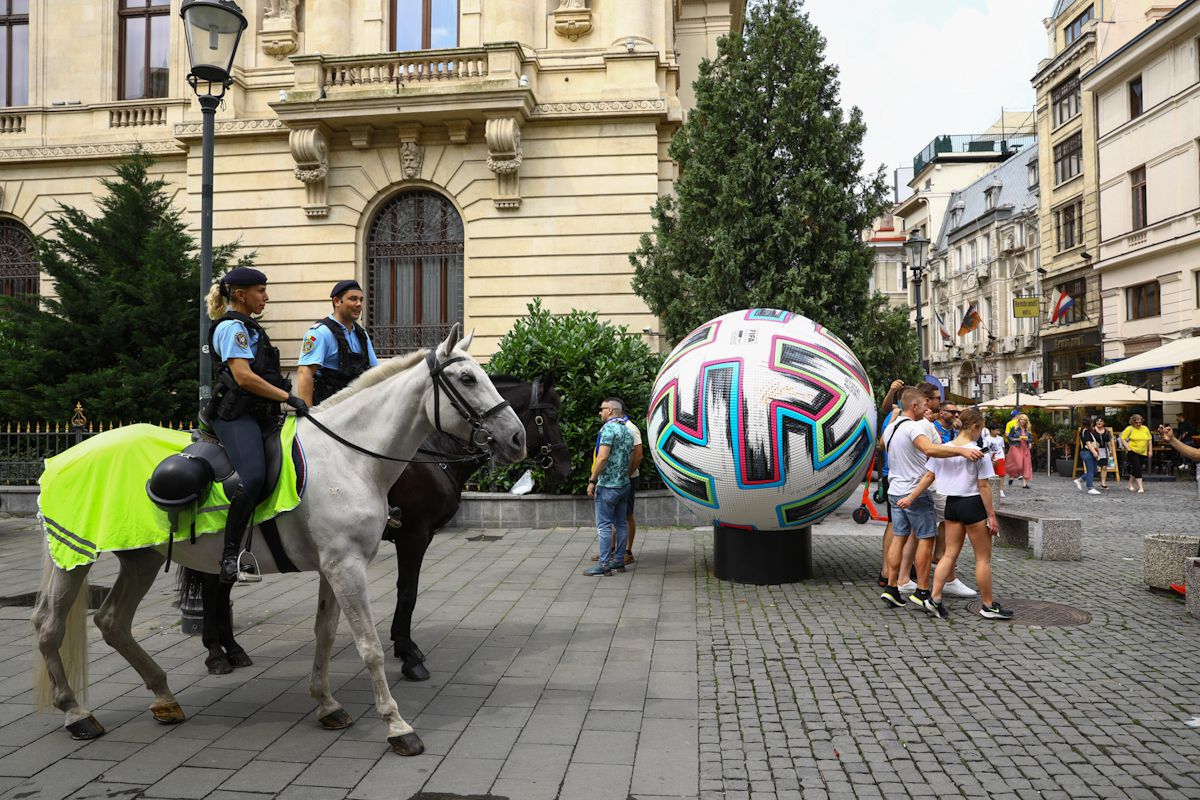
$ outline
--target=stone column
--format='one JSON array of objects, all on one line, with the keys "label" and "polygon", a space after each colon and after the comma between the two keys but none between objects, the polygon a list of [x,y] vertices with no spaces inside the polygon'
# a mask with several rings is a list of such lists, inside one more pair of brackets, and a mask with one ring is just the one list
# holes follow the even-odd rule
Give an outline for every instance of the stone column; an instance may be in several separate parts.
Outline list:
[{"label": "stone column", "polygon": [[631,39],[634,43],[634,51],[654,50],[654,12],[655,4],[650,0],[622,0],[610,4],[616,12],[616,20],[609,23],[615,35],[609,49],[624,52],[628,49],[628,43]]}]

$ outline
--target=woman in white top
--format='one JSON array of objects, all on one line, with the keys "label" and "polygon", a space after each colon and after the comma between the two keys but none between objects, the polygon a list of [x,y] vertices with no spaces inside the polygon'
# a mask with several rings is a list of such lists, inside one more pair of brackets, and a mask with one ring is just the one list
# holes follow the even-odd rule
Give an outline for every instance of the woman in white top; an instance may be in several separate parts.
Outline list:
[{"label": "woman in white top", "polygon": [[[979,615],[989,619],[1012,620],[1012,613],[996,603],[992,594],[991,551],[991,536],[999,532],[988,480],[995,474],[990,457],[972,462],[962,456],[929,460],[926,473],[912,492],[918,495],[936,480],[936,491],[946,495],[945,528],[945,550],[935,572],[931,597],[917,602],[929,613],[944,620],[949,613],[941,601],[943,588],[954,567],[966,538],[970,538],[976,561],[975,571],[978,590],[983,602]],[[967,409],[960,415],[961,429],[950,446],[976,448],[985,424],[982,415],[977,409]]]}]

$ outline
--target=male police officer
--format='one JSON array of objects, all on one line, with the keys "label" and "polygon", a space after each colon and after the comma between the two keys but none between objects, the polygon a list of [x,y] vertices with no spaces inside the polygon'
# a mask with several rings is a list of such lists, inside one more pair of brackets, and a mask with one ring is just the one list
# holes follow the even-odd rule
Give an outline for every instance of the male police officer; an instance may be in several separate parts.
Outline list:
[{"label": "male police officer", "polygon": [[378,364],[369,336],[357,322],[363,311],[364,293],[356,280],[342,280],[335,285],[330,294],[333,310],[331,314],[313,324],[303,339],[299,358],[296,394],[314,406],[339,391],[369,368]]}]

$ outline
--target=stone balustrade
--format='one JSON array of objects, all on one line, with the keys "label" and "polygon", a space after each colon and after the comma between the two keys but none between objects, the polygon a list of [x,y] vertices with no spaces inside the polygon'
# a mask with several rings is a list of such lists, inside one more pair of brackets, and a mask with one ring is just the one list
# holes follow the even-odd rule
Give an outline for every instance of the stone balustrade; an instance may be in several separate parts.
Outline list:
[{"label": "stone balustrade", "polygon": [[383,86],[392,87],[431,82],[478,79],[488,76],[487,53],[482,50],[455,49],[411,54],[400,54],[369,58],[328,58],[321,66],[321,84],[323,89],[364,88]]},{"label": "stone balustrade", "polygon": [[167,110],[165,106],[158,105],[154,106],[135,106],[111,108],[109,112],[109,128],[118,128],[165,125],[167,118]]},{"label": "stone balustrade", "polygon": [[23,114],[17,114],[7,113],[5,114],[0,114],[0,135],[6,134],[21,133],[26,130],[26,116]]}]

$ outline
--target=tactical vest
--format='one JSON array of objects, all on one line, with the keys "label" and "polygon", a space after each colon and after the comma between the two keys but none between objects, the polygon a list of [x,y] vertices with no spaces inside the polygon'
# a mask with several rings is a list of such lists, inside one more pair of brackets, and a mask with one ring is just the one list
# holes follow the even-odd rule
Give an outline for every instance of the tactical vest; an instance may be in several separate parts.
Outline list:
[{"label": "tactical vest", "polygon": [[234,320],[241,322],[250,330],[257,332],[258,336],[250,366],[251,371],[270,384],[291,393],[291,382],[281,374],[279,349],[273,347],[264,329],[249,316],[229,310],[225,315],[211,323],[208,338],[209,350],[213,365],[214,377],[211,397],[204,413],[209,419],[216,418],[228,421],[247,416],[267,420],[280,414],[280,404],[247,391],[238,385],[227,362],[221,359],[216,352],[214,339],[217,326],[223,321]]},{"label": "tactical vest", "polygon": [[365,331],[357,322],[353,323],[353,331],[359,344],[359,353],[354,353],[351,349],[345,329],[335,320],[325,317],[315,323],[323,325],[333,333],[338,347],[338,366],[337,370],[321,366],[314,381],[314,405],[318,404],[347,386],[369,368],[368,337]]}]

